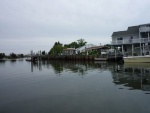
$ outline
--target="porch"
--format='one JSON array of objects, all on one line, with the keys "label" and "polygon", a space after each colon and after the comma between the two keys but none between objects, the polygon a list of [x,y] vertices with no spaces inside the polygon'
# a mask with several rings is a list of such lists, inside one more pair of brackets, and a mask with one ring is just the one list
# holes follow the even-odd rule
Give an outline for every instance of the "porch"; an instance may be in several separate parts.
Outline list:
[{"label": "porch", "polygon": [[139,38],[137,39],[127,39],[119,40],[115,40],[111,42],[111,45],[115,45],[126,44],[131,44],[142,43],[146,43],[150,42],[150,38]]},{"label": "porch", "polygon": [[113,45],[114,48],[119,48],[119,51],[125,56],[136,56],[145,55],[149,55],[150,53],[150,43],[137,43],[133,44],[127,44]]}]

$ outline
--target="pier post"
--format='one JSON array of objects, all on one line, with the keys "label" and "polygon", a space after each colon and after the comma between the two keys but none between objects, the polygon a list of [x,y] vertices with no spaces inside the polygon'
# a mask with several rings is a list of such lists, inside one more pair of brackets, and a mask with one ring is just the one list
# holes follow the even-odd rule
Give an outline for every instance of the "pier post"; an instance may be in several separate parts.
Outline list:
[{"label": "pier post", "polygon": [[124,46],[122,44],[122,53],[124,57]]},{"label": "pier post", "polygon": [[133,55],[134,49],[134,45],[132,43],[132,57]]}]

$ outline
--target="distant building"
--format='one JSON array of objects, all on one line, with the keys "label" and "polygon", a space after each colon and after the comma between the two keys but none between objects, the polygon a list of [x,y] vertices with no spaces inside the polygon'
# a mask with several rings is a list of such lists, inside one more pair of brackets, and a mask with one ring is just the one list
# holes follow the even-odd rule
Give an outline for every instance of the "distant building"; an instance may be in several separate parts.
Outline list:
[{"label": "distant building", "polygon": [[112,40],[111,45],[115,47],[120,47],[123,54],[125,55],[127,52],[129,55],[133,55],[133,53],[136,53],[136,55],[149,54],[150,54],[149,50],[150,50],[149,46],[150,44],[150,24],[143,24],[141,25],[140,25],[128,27],[128,29],[124,31],[121,31],[113,32],[112,36]]},{"label": "distant building", "polygon": [[82,54],[83,53],[85,55],[89,55],[89,52],[90,54],[93,50],[94,51],[98,54],[101,54],[105,52],[109,49],[111,48],[108,47],[103,45],[97,46],[92,44],[88,44],[84,46],[83,46],[80,48],[76,49],[77,54]]},{"label": "distant building", "polygon": [[80,53],[85,52],[86,49],[96,46],[97,45],[91,44],[86,44],[86,45],[76,49],[76,54]]},{"label": "distant building", "polygon": [[76,55],[76,49],[74,48],[66,48],[68,49],[63,49],[63,55]]}]

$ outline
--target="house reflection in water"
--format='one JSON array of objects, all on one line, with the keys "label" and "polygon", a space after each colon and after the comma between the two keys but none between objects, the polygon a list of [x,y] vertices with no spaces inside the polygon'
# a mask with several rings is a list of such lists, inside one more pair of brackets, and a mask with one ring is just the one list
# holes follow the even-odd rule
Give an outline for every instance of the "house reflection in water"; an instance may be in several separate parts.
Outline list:
[{"label": "house reflection in water", "polygon": [[[96,61],[94,62],[68,61],[41,61],[36,63],[31,63],[31,72],[39,70],[40,71],[45,68],[52,69],[56,75],[64,75],[65,72],[69,72],[78,76],[80,76],[83,78],[90,73],[92,73],[96,71],[102,72],[107,71],[111,73],[113,79],[113,83],[114,83],[119,86],[123,86],[123,90],[125,87],[129,89],[129,90],[133,90],[135,89],[145,91],[150,91],[150,64],[148,63],[137,63],[133,64],[129,63],[130,64],[125,63],[124,65],[122,64],[112,63]],[[120,89],[122,89],[121,87]]]},{"label": "house reflection in water", "polygon": [[114,71],[112,71],[113,80],[114,80],[113,82],[117,85],[123,85],[127,87],[130,87],[129,90],[138,89],[145,91],[150,91],[150,64],[146,63],[139,64],[135,63],[137,64],[126,64],[121,67],[122,66],[117,65]]}]

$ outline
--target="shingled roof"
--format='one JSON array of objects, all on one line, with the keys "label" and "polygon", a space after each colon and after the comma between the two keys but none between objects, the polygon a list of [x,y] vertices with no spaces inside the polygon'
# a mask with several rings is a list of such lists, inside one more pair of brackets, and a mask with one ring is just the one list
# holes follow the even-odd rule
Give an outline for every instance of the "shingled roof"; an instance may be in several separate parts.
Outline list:
[{"label": "shingled roof", "polygon": [[117,37],[121,36],[126,35],[136,34],[139,33],[139,26],[130,26],[132,27],[128,27],[127,31],[123,31],[113,32],[112,37]]}]

